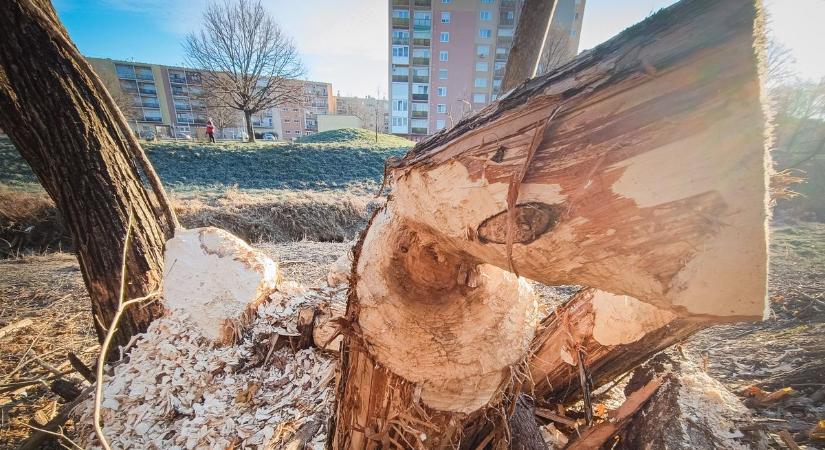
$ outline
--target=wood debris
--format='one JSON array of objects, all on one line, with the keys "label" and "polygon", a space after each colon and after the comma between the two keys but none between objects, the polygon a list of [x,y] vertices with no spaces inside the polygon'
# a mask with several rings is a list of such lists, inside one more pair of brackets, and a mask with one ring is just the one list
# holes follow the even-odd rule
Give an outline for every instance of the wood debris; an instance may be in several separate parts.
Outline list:
[{"label": "wood debris", "polygon": [[[104,387],[103,408],[103,428],[113,447],[181,449],[208,448],[284,448],[300,444],[321,449],[326,439],[328,417],[333,413],[336,365],[335,356],[314,348],[293,351],[290,346],[277,344],[299,336],[298,321],[300,311],[325,301],[326,290],[308,290],[283,282],[278,291],[270,295],[268,301],[259,305],[248,329],[237,345],[221,346],[207,338],[186,313],[178,311],[152,323],[146,333],[140,336],[124,363],[115,366]],[[86,426],[81,433],[80,444],[88,448],[96,448],[97,442],[91,426],[92,402],[88,401],[78,408],[79,421]]]}]

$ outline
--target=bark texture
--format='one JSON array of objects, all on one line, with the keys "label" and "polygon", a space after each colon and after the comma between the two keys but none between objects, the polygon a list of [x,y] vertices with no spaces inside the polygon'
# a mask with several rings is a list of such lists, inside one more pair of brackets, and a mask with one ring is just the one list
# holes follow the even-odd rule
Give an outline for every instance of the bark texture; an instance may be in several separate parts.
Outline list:
[{"label": "bark texture", "polygon": [[[335,448],[375,448],[394,446],[421,448],[469,447],[504,448],[510,443],[506,425],[517,396],[527,383],[534,305],[512,272],[550,284],[582,284],[601,290],[606,297],[581,299],[539,333],[539,345],[556,359],[532,374],[544,375],[548,394],[573,383],[566,358],[589,366],[604,379],[630,369],[657,349],[710,323],[761,317],[766,303],[766,128],[759,81],[761,21],[758,4],[748,0],[685,0],[651,17],[548,75],[530,80],[484,110],[420,144],[388,172],[393,194],[385,207],[377,213],[359,244],[352,275],[334,441]],[[581,338],[568,342],[563,318],[592,321],[592,327],[582,323]],[[624,312],[611,311],[610,302],[621,302],[628,295],[643,305]],[[605,324],[622,330],[636,318],[645,324],[634,333],[613,333]],[[622,322],[612,323],[599,319],[616,314]],[[560,351],[565,342],[577,348]]]},{"label": "bark texture", "polygon": [[535,74],[549,31],[556,5],[556,0],[525,0],[519,18],[513,44],[509,54],[502,83],[502,92],[506,92],[528,79],[532,78]]},{"label": "bark texture", "polygon": [[[0,124],[55,202],[71,232],[84,280],[90,294],[95,325],[99,336],[103,336],[117,307],[121,269],[121,257],[130,211],[134,214],[134,226],[126,263],[128,281],[127,298],[144,296],[159,288],[162,274],[164,241],[174,233],[176,220],[157,178],[120,112],[98,78],[70,40],[50,3],[43,0],[11,0],[0,3]],[[156,303],[128,309],[115,336],[115,343],[124,346],[132,335],[145,330],[151,320],[161,313],[161,305]],[[140,168],[155,192],[149,192],[141,179]]]}]

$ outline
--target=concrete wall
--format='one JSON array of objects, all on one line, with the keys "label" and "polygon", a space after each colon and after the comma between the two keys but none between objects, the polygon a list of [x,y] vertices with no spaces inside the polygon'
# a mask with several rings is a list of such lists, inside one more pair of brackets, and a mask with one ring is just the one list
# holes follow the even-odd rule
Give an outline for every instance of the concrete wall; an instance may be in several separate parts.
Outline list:
[{"label": "concrete wall", "polygon": [[350,115],[318,115],[318,131],[321,132],[347,128],[361,128],[361,121],[358,117]]}]

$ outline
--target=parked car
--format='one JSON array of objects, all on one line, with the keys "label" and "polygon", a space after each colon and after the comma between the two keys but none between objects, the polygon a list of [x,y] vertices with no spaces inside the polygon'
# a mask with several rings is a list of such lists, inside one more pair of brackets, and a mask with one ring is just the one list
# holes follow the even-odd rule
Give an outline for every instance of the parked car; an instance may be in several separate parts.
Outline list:
[{"label": "parked car", "polygon": [[268,141],[273,141],[277,140],[276,136],[272,133],[264,133],[262,139]]}]

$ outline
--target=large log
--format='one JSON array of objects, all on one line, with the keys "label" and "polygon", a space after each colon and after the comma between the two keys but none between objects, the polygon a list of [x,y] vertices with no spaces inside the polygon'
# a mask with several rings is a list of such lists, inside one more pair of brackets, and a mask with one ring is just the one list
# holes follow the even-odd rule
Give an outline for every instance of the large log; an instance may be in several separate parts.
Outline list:
[{"label": "large log", "polygon": [[[526,367],[536,319],[533,295],[515,273],[550,284],[584,284],[621,297],[633,297],[662,311],[658,321],[705,319],[708,323],[761,317],[766,304],[766,127],[759,82],[761,18],[758,5],[749,0],[685,0],[655,15],[549,75],[530,80],[484,110],[420,144],[388,172],[393,191],[387,205],[374,216],[359,245],[352,273],[334,439],[335,448],[376,448],[393,445],[433,448],[482,444],[496,449],[507,444],[507,432],[496,426],[492,434],[479,439],[479,420],[503,424],[512,411],[514,397],[529,378]],[[641,340],[659,328],[642,330]]]}]

